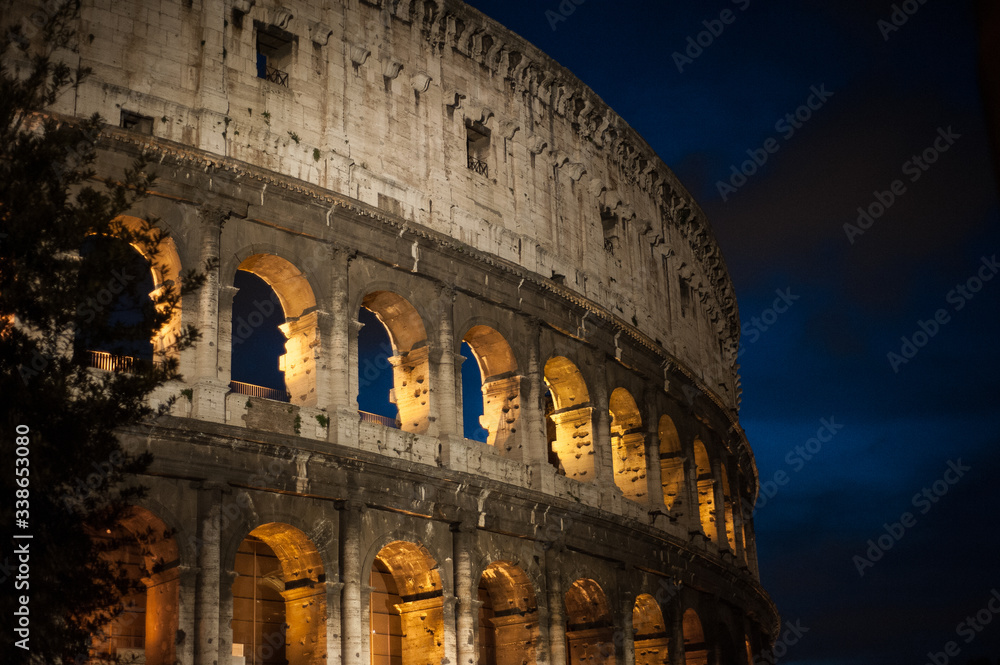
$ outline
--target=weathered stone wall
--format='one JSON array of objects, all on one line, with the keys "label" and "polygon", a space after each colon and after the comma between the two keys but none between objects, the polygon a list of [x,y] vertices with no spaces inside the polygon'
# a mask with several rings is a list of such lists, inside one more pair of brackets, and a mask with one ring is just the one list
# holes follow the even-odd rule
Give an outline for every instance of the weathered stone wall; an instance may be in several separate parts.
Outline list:
[{"label": "weathered stone wall", "polygon": [[[707,384],[730,409],[739,400],[735,374],[738,322],[732,287],[708,224],[696,203],[642,139],[577,78],[521,38],[459,1],[393,2],[358,0],[343,3],[192,0],[84,2],[80,61],[94,71],[76,95],[65,95],[56,110],[85,115],[98,112],[115,125],[126,111],[150,117],[152,135],[263,168],[354,198],[552,280],[611,312],[625,331],[637,330],[663,348]],[[266,29],[277,29],[289,40],[288,53],[278,63],[288,75],[286,86],[257,77],[257,36]],[[467,163],[467,124],[478,123],[490,133],[489,147],[477,153],[488,165],[488,176],[471,171]],[[682,281],[692,291],[689,300],[682,295]]]},{"label": "weathered stone wall", "polygon": [[[737,419],[736,310],[724,264],[699,208],[643,141],[577,79],[523,40],[458,1],[309,3],[84,1],[80,58],[95,74],[52,111],[64,120],[98,111],[112,122],[99,141],[98,177],[114,177],[143,153],[159,178],[150,195],[131,213],[171,232],[157,284],[215,258],[204,288],[183,298],[180,324],[197,326],[204,339],[179,357],[183,380],[156,393],[157,400],[182,393],[171,416],[152,429],[124,432],[126,446],[155,454],[143,507],[170,535],[174,548],[150,583],[146,661],[233,665],[235,554],[248,537],[264,541],[280,560],[288,640],[284,652],[292,664],[371,663],[370,575],[377,565],[394,579],[409,663],[475,663],[483,643],[476,600],[481,579],[490,593],[498,662],[613,662],[722,663],[743,641],[755,655],[777,636],[778,614],[759,584],[752,515],[758,480],[753,455]],[[286,320],[283,365],[289,403],[238,392],[231,383],[232,360],[248,330],[232,313],[237,270],[253,271],[273,288]],[[373,311],[389,332],[397,427],[360,417],[359,309]],[[278,39],[273,62],[288,75],[288,86],[256,77],[257,38]],[[463,438],[464,401],[483,400],[487,443]],[[468,341],[484,378],[482,390],[463,395],[460,347]],[[139,124],[115,128],[124,111],[141,115]],[[470,169],[470,155],[488,168]]]}]

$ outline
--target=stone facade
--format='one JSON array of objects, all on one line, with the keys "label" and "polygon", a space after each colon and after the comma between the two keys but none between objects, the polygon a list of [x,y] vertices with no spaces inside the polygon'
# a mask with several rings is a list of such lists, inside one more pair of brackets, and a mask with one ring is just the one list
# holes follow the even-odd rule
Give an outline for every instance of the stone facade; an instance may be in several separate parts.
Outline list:
[{"label": "stone facade", "polygon": [[[202,330],[203,342],[179,358],[184,381],[156,395],[183,394],[171,417],[151,428],[122,432],[126,446],[154,454],[149,497],[124,529],[162,527],[173,535],[154,553],[141,620],[129,649],[150,664],[333,663],[678,663],[747,664],[776,638],[779,616],[759,583],[751,514],[758,484],[753,455],[738,421],[738,315],[728,274],[703,212],[643,140],[573,75],[519,37],[459,1],[83,1],[79,57],[94,73],[52,111],[63,116],[101,114],[112,124],[100,139],[99,175],[113,177],[144,153],[159,179],[132,219],[153,219],[170,233],[153,280],[159,284],[215,258],[219,264],[155,345],[169,350],[170,331],[190,322]],[[236,271],[254,272],[273,288],[285,316],[282,364],[289,402],[249,395],[230,384],[234,341],[243,333],[233,321]],[[389,332],[397,426],[359,416],[358,312],[372,311]],[[483,378],[482,394],[462,395],[462,341],[471,346]],[[463,400],[484,402],[485,443],[463,437]]]}]

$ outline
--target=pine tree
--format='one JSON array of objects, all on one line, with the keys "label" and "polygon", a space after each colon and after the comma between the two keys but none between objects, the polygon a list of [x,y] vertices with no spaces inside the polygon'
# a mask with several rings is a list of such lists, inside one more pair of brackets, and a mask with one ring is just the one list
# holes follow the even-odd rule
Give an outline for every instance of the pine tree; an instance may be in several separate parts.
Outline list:
[{"label": "pine tree", "polygon": [[[6,530],[0,574],[3,585],[3,616],[26,625],[27,631],[4,628],[0,649],[6,662],[69,663],[86,659],[97,635],[119,614],[138,581],[112,555],[123,546],[116,527],[145,490],[136,478],[151,464],[149,456],[124,450],[115,431],[149,426],[170,408],[170,400],[152,408],[149,398],[154,389],[179,378],[176,356],[196,340],[198,332],[189,326],[161,345],[156,358],[117,366],[130,371],[100,371],[89,367],[90,350],[145,347],[179,312],[180,297],[202,285],[202,274],[187,273],[176,283],[160,284],[131,317],[121,317],[119,303],[130,290],[136,249],[145,259],[147,268],[158,269],[165,234],[150,221],[126,225],[119,219],[146,195],[154,180],[142,159],[114,180],[100,181],[95,168],[104,123],[100,117],[68,118],[49,111],[59,97],[83,81],[88,71],[66,65],[58,55],[73,54],[79,17],[76,3],[68,1],[32,15],[32,23],[4,27],[0,51],[0,438],[3,452],[0,510]],[[112,292],[116,301],[88,307],[96,293]],[[15,615],[27,599],[27,620]],[[150,532],[139,539],[163,537]]]}]

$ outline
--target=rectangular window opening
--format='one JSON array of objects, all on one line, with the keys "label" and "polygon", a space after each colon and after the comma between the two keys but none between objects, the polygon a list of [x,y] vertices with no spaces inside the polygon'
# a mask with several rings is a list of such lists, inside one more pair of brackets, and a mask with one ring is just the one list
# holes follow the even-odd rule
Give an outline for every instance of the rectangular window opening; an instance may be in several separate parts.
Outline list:
[{"label": "rectangular window opening", "polygon": [[600,208],[600,217],[604,240],[604,249],[614,255],[615,246],[619,238],[618,216],[614,214],[611,210],[602,205]]},{"label": "rectangular window opening", "polygon": [[289,87],[289,77],[288,72],[291,67],[294,37],[291,33],[276,26],[265,24],[255,21],[256,35],[256,65],[257,77],[285,87]]},{"label": "rectangular window opening", "polygon": [[466,119],[468,169],[489,178],[488,158],[490,145],[490,130],[481,123]]},{"label": "rectangular window opening", "polygon": [[153,118],[123,109],[121,109],[120,127],[124,129],[137,132],[143,134],[152,135],[153,131]]},{"label": "rectangular window opening", "polygon": [[691,292],[689,284],[685,279],[681,278],[679,282],[680,290],[681,313],[682,317],[686,316],[690,308],[691,300]]}]

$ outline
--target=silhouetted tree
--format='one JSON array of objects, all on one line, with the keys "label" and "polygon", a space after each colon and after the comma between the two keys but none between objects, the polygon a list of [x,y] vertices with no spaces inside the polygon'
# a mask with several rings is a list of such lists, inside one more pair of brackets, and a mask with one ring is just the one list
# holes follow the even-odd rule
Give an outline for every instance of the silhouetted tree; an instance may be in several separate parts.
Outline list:
[{"label": "silhouetted tree", "polygon": [[[96,181],[94,166],[103,126],[102,118],[64,118],[48,111],[64,92],[78,86],[88,72],[64,64],[56,54],[73,56],[78,15],[76,3],[48,4],[25,24],[4,26],[0,46],[0,435],[4,449],[0,501],[4,527],[10,529],[0,574],[3,584],[3,615],[9,623],[27,599],[27,631],[1,630],[0,652],[6,662],[67,663],[86,658],[94,637],[122,610],[123,601],[138,582],[107,555],[122,544],[111,535],[130,504],[144,493],[134,478],[150,464],[149,456],[124,450],[115,432],[123,427],[144,427],[170,406],[151,408],[148,398],[154,389],[177,377],[176,352],[130,366],[128,371],[98,371],[89,367],[86,347],[146,344],[177,314],[180,296],[201,285],[202,277],[188,272],[177,284],[165,283],[129,317],[117,316],[114,299],[102,298],[100,307],[87,306],[105,290],[118,298],[129,288],[117,288],[138,250],[150,266],[157,266],[165,234],[148,222],[129,228],[117,220],[145,195],[153,180],[140,160],[113,181]],[[198,333],[189,326],[167,344],[172,353],[192,345]],[[114,239],[82,257],[81,249],[92,235]],[[11,21],[11,2],[5,2],[0,21]]]}]

